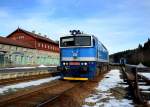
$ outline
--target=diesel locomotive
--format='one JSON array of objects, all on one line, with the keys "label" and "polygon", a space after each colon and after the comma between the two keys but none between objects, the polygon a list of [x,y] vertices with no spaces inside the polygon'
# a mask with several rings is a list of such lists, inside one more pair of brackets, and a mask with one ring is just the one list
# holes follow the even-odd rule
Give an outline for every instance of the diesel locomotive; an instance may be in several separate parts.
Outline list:
[{"label": "diesel locomotive", "polygon": [[79,31],[81,30],[72,30],[69,35],[63,36],[65,37],[60,37],[59,45],[60,49],[60,67],[59,65],[57,69],[62,72],[61,73],[62,78],[66,80],[87,80],[92,79],[101,72],[108,69],[109,58],[108,51],[104,45],[93,35],[85,34],[81,32]]}]

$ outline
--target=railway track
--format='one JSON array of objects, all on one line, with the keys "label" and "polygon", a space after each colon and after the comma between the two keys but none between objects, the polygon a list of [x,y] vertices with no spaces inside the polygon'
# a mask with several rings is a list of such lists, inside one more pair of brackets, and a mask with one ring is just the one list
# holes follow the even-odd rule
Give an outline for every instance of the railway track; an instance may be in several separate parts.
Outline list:
[{"label": "railway track", "polygon": [[62,95],[68,91],[71,90],[78,85],[82,84],[80,83],[74,82],[76,83],[65,81],[58,81],[60,80],[53,82],[44,84],[44,85],[39,86],[35,88],[24,91],[18,92],[15,94],[8,96],[3,96],[0,101],[0,107],[42,107],[51,103],[52,102],[53,102],[57,99]]},{"label": "railway track", "polygon": [[76,85],[72,87],[67,89],[68,90],[65,90],[57,95],[53,97],[48,99],[41,103],[36,106],[37,107],[44,107],[50,105],[52,105],[50,104],[55,102],[53,101],[55,101],[62,96],[67,92],[73,89],[82,83],[80,83],[76,84]]}]

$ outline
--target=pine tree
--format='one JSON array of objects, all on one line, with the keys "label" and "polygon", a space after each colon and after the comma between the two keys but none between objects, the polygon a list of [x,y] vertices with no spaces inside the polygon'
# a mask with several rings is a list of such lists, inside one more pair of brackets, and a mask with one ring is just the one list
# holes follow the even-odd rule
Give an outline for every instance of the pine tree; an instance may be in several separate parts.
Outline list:
[{"label": "pine tree", "polygon": [[150,39],[148,37],[148,41],[144,44],[144,50],[150,49]]},{"label": "pine tree", "polygon": [[141,44],[139,44],[138,49],[138,50],[142,50],[143,48]]}]

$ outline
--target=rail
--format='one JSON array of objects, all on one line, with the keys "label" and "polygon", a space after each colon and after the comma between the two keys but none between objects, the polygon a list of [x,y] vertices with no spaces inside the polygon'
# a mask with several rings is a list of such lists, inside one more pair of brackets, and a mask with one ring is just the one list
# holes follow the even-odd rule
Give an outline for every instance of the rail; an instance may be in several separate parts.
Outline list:
[{"label": "rail", "polygon": [[81,85],[81,83],[79,83],[74,86],[66,90],[55,96],[46,100],[47,101],[42,102],[35,107],[43,107],[51,103],[52,102],[53,102],[67,92],[73,89],[79,85]]},{"label": "rail", "polygon": [[[62,95],[69,91],[73,89],[77,86],[81,84],[80,82],[78,83],[71,83],[67,81],[63,81],[57,80],[56,81],[49,83],[44,84],[36,87],[30,90],[26,90],[21,93],[19,92],[13,95],[8,96],[3,99],[0,100],[0,106],[4,106],[2,107],[9,106],[18,106],[18,104],[24,103],[27,105],[22,105],[23,107],[30,106],[42,107],[48,104],[53,102],[54,101]],[[66,88],[61,88],[61,87],[65,87]],[[62,89],[62,91],[59,90]],[[31,98],[33,99],[30,99]]]}]

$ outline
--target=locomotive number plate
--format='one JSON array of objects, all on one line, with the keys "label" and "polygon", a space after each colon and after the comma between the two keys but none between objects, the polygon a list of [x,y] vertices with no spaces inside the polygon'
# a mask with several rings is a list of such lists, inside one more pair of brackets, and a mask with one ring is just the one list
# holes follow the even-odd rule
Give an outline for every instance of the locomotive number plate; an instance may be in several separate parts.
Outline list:
[{"label": "locomotive number plate", "polygon": [[70,62],[69,65],[80,65],[80,63],[78,62]]}]

